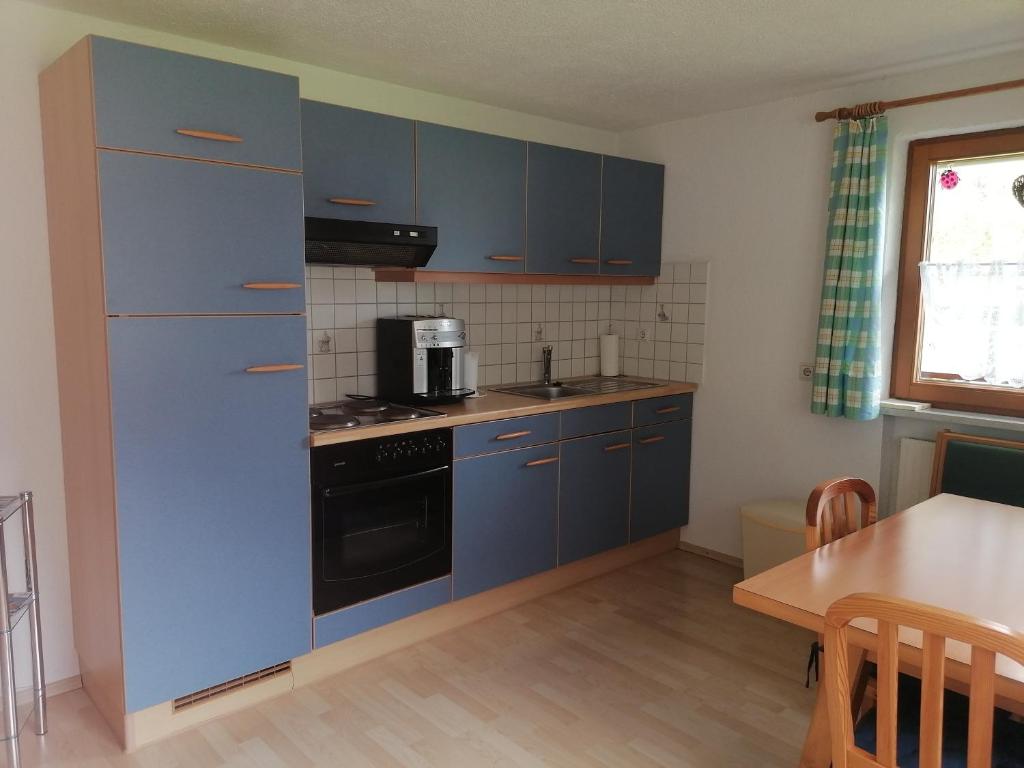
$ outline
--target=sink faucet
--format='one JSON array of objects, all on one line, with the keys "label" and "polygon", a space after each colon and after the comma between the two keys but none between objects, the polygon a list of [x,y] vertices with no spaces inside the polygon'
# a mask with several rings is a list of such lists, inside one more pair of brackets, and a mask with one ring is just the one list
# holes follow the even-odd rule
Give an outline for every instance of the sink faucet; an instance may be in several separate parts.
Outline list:
[{"label": "sink faucet", "polygon": [[552,371],[551,373],[552,355],[553,347],[550,345],[546,345],[542,347],[543,369],[543,383],[549,386],[552,382]]}]

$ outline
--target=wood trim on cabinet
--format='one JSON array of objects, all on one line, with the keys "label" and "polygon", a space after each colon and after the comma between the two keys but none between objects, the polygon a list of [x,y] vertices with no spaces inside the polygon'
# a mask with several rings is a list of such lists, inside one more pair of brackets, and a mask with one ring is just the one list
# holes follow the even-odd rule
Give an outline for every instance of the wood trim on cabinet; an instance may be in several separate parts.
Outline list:
[{"label": "wood trim on cabinet", "polygon": [[91,39],[86,37],[40,74],[39,84],[62,441],[70,577],[74,587],[71,594],[74,636],[83,687],[122,745],[125,741],[125,704],[117,541],[116,497],[107,344],[107,324],[102,264],[98,175],[93,102]]},{"label": "wood trim on cabinet", "polygon": [[917,373],[921,335],[921,285],[919,267],[924,255],[930,212],[930,193],[934,184],[932,165],[937,161],[1024,152],[1024,127],[977,133],[921,139],[910,142],[908,153],[892,362],[891,392],[893,397],[930,403],[937,407],[1011,415],[1024,415],[1024,392],[982,384],[930,378],[918,378]]},{"label": "wood trim on cabinet", "polygon": [[230,143],[239,143],[243,142],[243,138],[239,136],[235,135],[211,131],[179,128],[174,131],[178,134],[189,137],[208,140]]},{"label": "wood trim on cabinet", "polygon": [[656,278],[652,276],[586,274],[563,274],[480,272],[455,272],[400,268],[374,268],[376,282],[451,283],[583,285],[654,285]]}]

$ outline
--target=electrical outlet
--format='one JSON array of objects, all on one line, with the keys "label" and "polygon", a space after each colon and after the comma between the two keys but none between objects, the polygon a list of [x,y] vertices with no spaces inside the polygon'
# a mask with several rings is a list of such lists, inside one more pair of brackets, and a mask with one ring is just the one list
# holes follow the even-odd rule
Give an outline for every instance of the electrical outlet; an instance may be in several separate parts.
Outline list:
[{"label": "electrical outlet", "polygon": [[644,328],[640,328],[638,336],[640,341],[648,341],[649,337],[648,329]]},{"label": "electrical outlet", "polygon": [[801,363],[799,366],[799,379],[802,381],[810,381],[813,377],[814,369],[814,365],[809,363]]}]

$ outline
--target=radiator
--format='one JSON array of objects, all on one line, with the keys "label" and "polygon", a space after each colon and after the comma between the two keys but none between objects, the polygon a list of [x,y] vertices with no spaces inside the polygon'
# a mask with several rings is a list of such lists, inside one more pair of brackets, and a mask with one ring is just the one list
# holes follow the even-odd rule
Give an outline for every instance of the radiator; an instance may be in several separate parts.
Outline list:
[{"label": "radiator", "polygon": [[896,480],[895,503],[892,508],[896,510],[903,510],[928,498],[930,494],[930,488],[934,450],[934,442],[912,438],[900,438],[899,443],[899,451]]}]

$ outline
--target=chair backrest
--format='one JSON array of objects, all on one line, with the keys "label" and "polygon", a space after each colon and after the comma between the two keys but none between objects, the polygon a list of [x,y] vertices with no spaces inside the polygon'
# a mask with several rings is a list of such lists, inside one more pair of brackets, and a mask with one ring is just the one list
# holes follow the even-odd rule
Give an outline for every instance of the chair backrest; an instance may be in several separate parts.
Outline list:
[{"label": "chair backrest", "polygon": [[937,434],[930,494],[949,493],[1018,506],[1024,506],[1024,442],[957,433],[945,429]]},{"label": "chair backrest", "polygon": [[[951,638],[971,646],[971,666],[967,758],[967,768],[990,768],[993,746],[995,661],[998,654],[1024,665],[1024,634],[993,622],[898,598],[874,594],[852,594],[830,605],[825,618],[825,674],[833,768],[897,768],[897,749],[898,631],[900,626],[917,628],[923,635],[919,761],[920,768],[941,768],[942,753],[946,639]],[[871,755],[854,745],[848,662],[848,624],[859,617],[878,620],[876,755]]]},{"label": "chair backrest", "polygon": [[876,522],[877,518],[877,502],[875,493],[870,484],[860,478],[844,477],[823,482],[814,489],[808,499],[806,509],[806,549],[810,551]]}]

